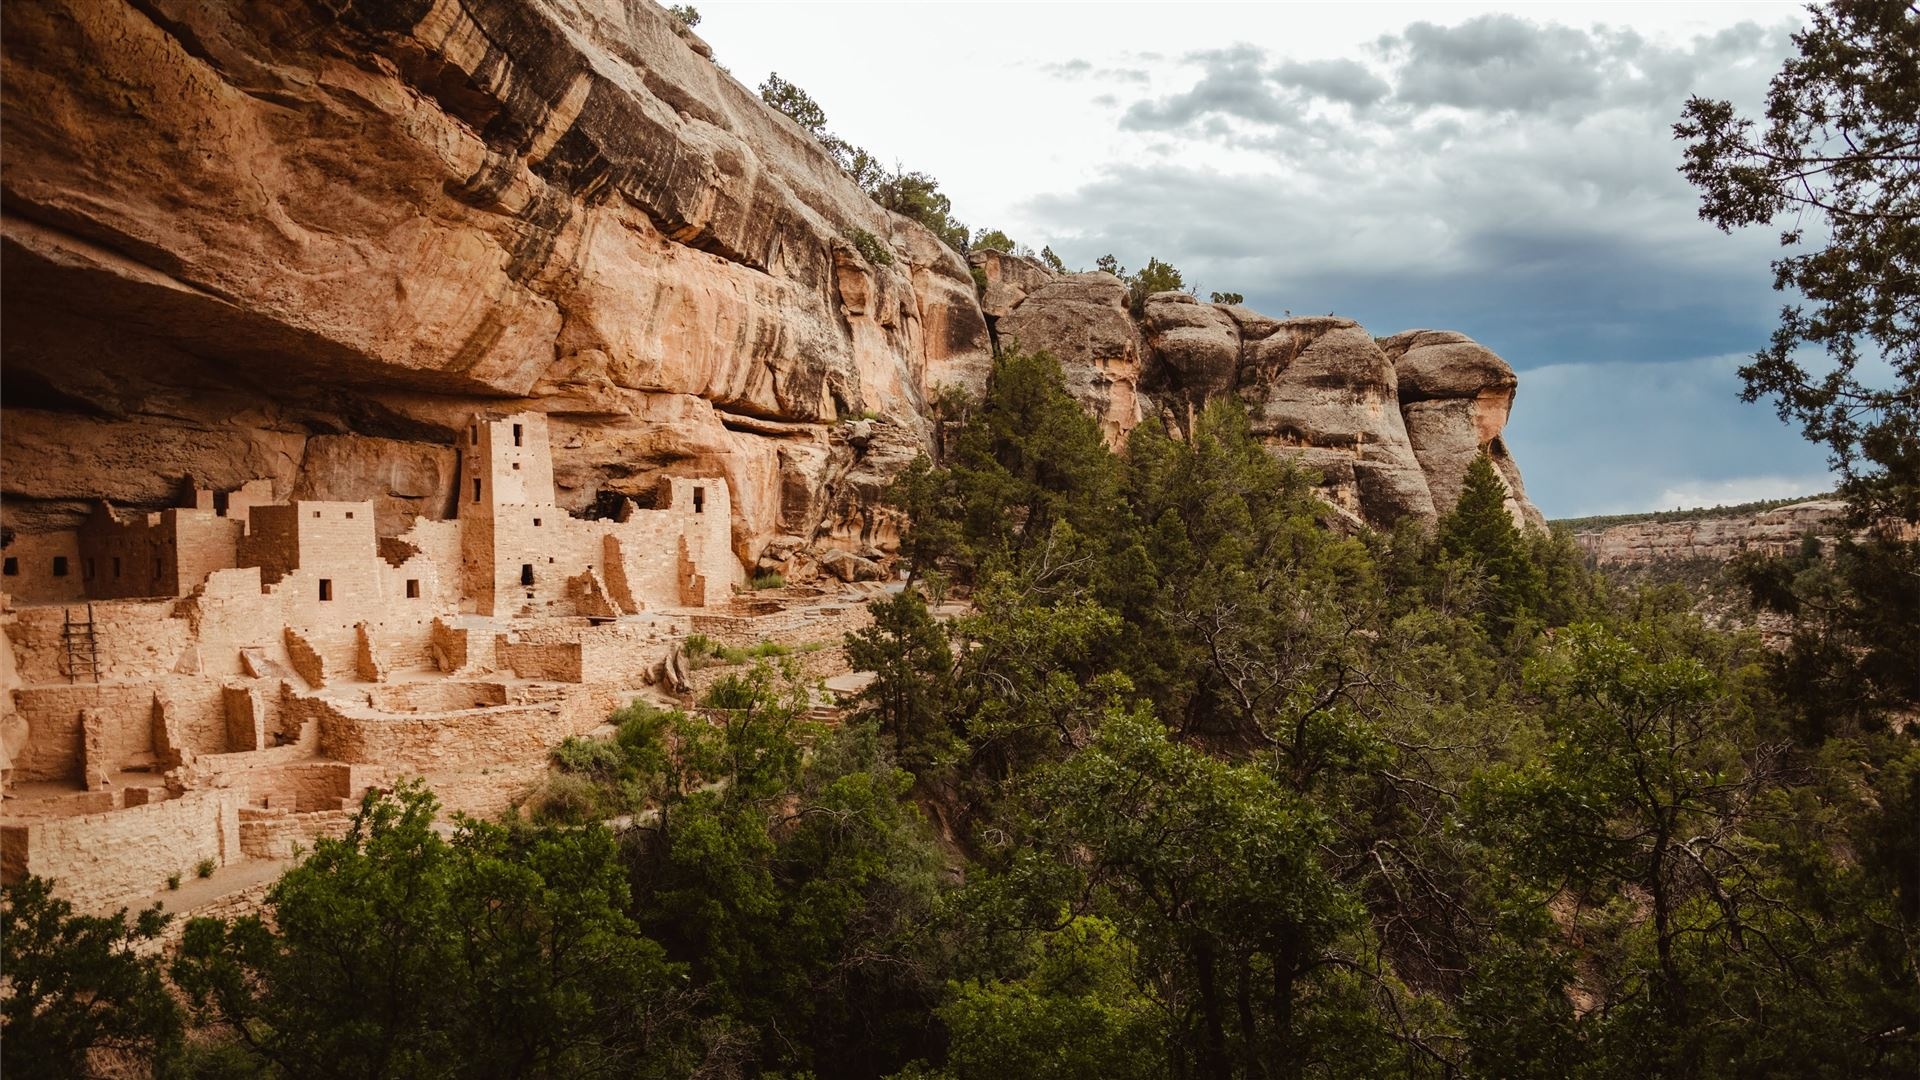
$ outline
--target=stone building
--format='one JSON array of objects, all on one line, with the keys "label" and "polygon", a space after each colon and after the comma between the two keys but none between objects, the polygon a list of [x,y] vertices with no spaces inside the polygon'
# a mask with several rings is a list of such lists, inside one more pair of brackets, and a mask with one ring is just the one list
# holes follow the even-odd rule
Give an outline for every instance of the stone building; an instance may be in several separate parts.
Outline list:
[{"label": "stone building", "polygon": [[460,499],[453,520],[418,519],[397,535],[380,535],[371,501],[274,501],[265,481],[230,492],[195,491],[180,507],[126,516],[103,502],[76,531],[11,536],[5,548],[0,759],[7,799],[0,808],[0,877],[46,873],[88,908],[135,900],[202,858],[283,857],[293,844],[340,827],[361,791],[404,774],[426,776],[449,808],[490,812],[537,774],[552,743],[590,729],[651,680],[695,614],[726,600],[744,577],[733,547],[730,488],[720,477],[664,477],[645,506],[626,499],[610,517],[576,517],[557,504],[548,427],[544,415],[474,416],[461,437]]}]

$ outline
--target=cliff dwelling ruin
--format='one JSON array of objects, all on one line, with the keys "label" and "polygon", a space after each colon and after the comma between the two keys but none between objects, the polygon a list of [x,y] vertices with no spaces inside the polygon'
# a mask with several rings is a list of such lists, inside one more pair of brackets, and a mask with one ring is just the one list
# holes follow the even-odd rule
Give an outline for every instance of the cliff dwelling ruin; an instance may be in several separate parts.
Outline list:
[{"label": "cliff dwelling ruin", "polygon": [[588,731],[660,674],[674,645],[729,598],[742,573],[733,549],[729,485],[721,477],[662,477],[650,508],[624,499],[616,516],[580,518],[557,506],[545,416],[475,416],[460,439],[460,504],[453,520],[419,519],[398,536],[379,535],[371,502],[276,501],[264,480],[224,492],[195,490],[188,506],[125,516],[103,501],[77,530],[15,535],[5,549],[6,634],[5,811],[0,817],[0,855],[7,881],[30,872],[50,877],[91,906],[129,903],[203,860],[281,859],[317,835],[341,829],[362,791],[402,775],[423,775],[449,808],[483,814],[507,805],[563,737]]}]

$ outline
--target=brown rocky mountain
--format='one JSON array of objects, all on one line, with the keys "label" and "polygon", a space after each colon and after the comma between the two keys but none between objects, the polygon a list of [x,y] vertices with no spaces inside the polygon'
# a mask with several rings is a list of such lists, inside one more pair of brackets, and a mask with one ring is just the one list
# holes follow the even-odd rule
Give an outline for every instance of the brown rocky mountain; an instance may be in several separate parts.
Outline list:
[{"label": "brown rocky mountain", "polygon": [[[1515,515],[1538,521],[1500,436],[1517,380],[1495,354],[1457,334],[1415,330],[1378,341],[1348,319],[1284,319],[1159,293],[1134,317],[1121,282],[1106,274],[1055,275],[1027,259],[977,252],[988,285],[979,295],[968,264],[917,224],[878,208],[807,134],[714,64],[704,44],[650,3],[603,0],[334,0],[257,8],[223,0],[52,0],[4,5],[4,425],[3,520],[16,532],[73,527],[98,497],[132,509],[168,506],[193,485],[224,490],[267,478],[276,498],[373,499],[384,535],[414,517],[452,514],[459,429],[476,409],[542,411],[552,426],[560,504],[578,513],[649,498],[663,475],[724,474],[734,493],[733,549],[745,563],[779,563],[801,550],[883,554],[895,532],[879,491],[930,440],[929,402],[943,386],[981,387],[997,340],[1055,352],[1074,391],[1116,440],[1143,420],[1180,425],[1211,396],[1232,393],[1247,401],[1261,437],[1322,469],[1334,504],[1375,524],[1447,509],[1472,454],[1489,449],[1513,489]],[[877,266],[850,241],[861,230],[880,239],[892,262]]]},{"label": "brown rocky mountain", "polygon": [[1574,539],[1598,566],[1628,568],[1688,560],[1724,562],[1742,554],[1783,555],[1797,549],[1807,534],[1831,536],[1844,530],[1846,503],[1837,499],[1814,499],[1746,514],[1705,515],[1685,520],[1643,520],[1575,530]]}]

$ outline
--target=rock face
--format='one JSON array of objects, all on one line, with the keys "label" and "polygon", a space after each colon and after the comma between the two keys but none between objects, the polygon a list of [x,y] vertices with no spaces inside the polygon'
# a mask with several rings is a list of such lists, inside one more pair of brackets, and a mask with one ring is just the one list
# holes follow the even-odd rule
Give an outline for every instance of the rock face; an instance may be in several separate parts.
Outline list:
[{"label": "rock face", "polygon": [[[1416,331],[1380,346],[1346,319],[1279,320],[1170,293],[1151,298],[1136,320],[1124,284],[1106,273],[1055,275],[1034,260],[987,250],[963,260],[917,224],[878,208],[809,136],[716,66],[704,44],[654,5],[633,0],[342,0],[259,9],[230,0],[49,0],[0,6],[6,63],[0,75],[0,260],[6,317],[0,518],[16,534],[74,527],[103,496],[124,510],[163,508],[195,485],[223,490],[265,478],[275,498],[374,500],[382,533],[452,512],[457,433],[474,410],[545,412],[552,426],[560,503],[576,513],[647,496],[662,475],[725,475],[733,493],[733,547],[746,568],[841,551],[869,561],[891,550],[899,524],[879,497],[892,475],[930,444],[929,401],[945,387],[982,388],[996,342],[1050,350],[1113,444],[1149,416],[1178,429],[1214,395],[1246,399],[1261,437],[1324,471],[1334,502],[1374,523],[1443,510],[1473,449],[1493,452],[1524,516],[1532,515],[1499,437],[1514,379],[1498,358],[1459,336]],[[893,262],[869,263],[848,239],[858,229],[882,239]]]},{"label": "rock face", "polygon": [[1705,518],[1685,521],[1642,521],[1577,532],[1574,539],[1599,566],[1641,566],[1659,562],[1701,559],[1724,561],[1748,552],[1778,556],[1797,549],[1805,534],[1833,535],[1843,531],[1846,505],[1842,500],[1818,499],[1783,506],[1754,515]]},{"label": "rock face", "polygon": [[1246,405],[1254,432],[1277,453],[1286,453],[1320,474],[1324,497],[1356,521],[1382,526],[1409,516],[1432,522],[1457,502],[1466,469],[1482,451],[1489,453],[1510,491],[1509,510],[1522,524],[1545,525],[1542,515],[1526,500],[1518,469],[1501,438],[1518,380],[1509,366],[1491,351],[1457,332],[1409,331],[1378,342],[1352,320],[1334,317],[1274,319],[1244,307],[1203,303],[1189,293],[1165,292],[1146,297],[1137,326],[1128,313],[1125,286],[1107,274],[1081,274],[1033,287],[996,322],[999,337],[1025,348],[1048,350],[1061,360],[1070,390],[1101,421],[1110,441],[1117,444],[1143,418],[1155,415],[1175,431],[1186,431],[1209,400],[1231,393]]},{"label": "rock face", "polygon": [[[390,498],[429,515],[451,498],[447,465],[459,416],[477,405],[539,409],[581,433],[562,466],[572,510],[674,470],[720,468],[740,493],[735,545],[746,558],[791,525],[861,530],[862,522],[791,520],[786,492],[831,481],[837,421],[867,411],[918,437],[928,386],[981,381],[991,349],[966,263],[913,223],[878,209],[806,135],[714,64],[653,4],[502,0],[365,0],[277,7],[270,18],[233,2],[58,0],[4,11],[7,524],[27,530],[71,523],[91,495],[134,507],[164,504],[188,475],[213,485],[271,477],[277,497]],[[844,237],[857,227],[884,239],[895,262],[871,266]],[[375,478],[365,469],[399,442],[421,444]],[[814,488],[806,503],[835,504],[835,492]]]},{"label": "rock face", "polygon": [[1144,415],[1140,389],[1144,350],[1139,331],[1127,307],[1127,287],[1116,277],[1103,271],[1054,277],[1031,290],[1007,315],[996,319],[996,334],[1003,346],[1050,352],[1060,361],[1070,393],[1098,420],[1111,445],[1119,445]]},{"label": "rock face", "polygon": [[1508,509],[1521,522],[1544,527],[1544,516],[1526,499],[1519,469],[1501,436],[1510,412],[1518,381],[1511,367],[1495,353],[1464,335],[1449,331],[1409,330],[1383,340],[1380,347],[1394,363],[1399,382],[1399,401],[1408,434],[1437,508],[1450,508],[1457,502],[1468,467],[1480,452],[1486,452],[1509,490]]}]

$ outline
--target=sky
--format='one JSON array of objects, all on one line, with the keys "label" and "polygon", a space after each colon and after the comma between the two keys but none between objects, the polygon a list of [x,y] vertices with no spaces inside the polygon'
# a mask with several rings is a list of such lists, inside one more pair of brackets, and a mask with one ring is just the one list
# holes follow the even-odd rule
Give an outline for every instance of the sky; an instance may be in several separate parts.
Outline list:
[{"label": "sky", "polygon": [[1785,298],[1770,288],[1777,232],[1763,227],[1729,235],[1698,219],[1696,193],[1677,173],[1681,149],[1670,130],[1689,94],[1727,98],[1754,115],[1804,13],[1797,3],[1497,4],[756,3],[704,0],[699,28],[722,65],[751,87],[775,70],[816,98],[835,133],[888,161],[937,176],[959,219],[1053,251],[1076,268],[1110,252],[1129,268],[1160,257],[1201,290],[1240,291],[1261,312],[1348,315],[1380,336],[1415,327],[1460,330],[1496,350],[1521,376],[1507,437],[1533,499],[1550,518],[1663,509],[1816,493],[1831,487],[1824,454],[1762,404],[1741,403],[1737,367],[1767,340]]}]

